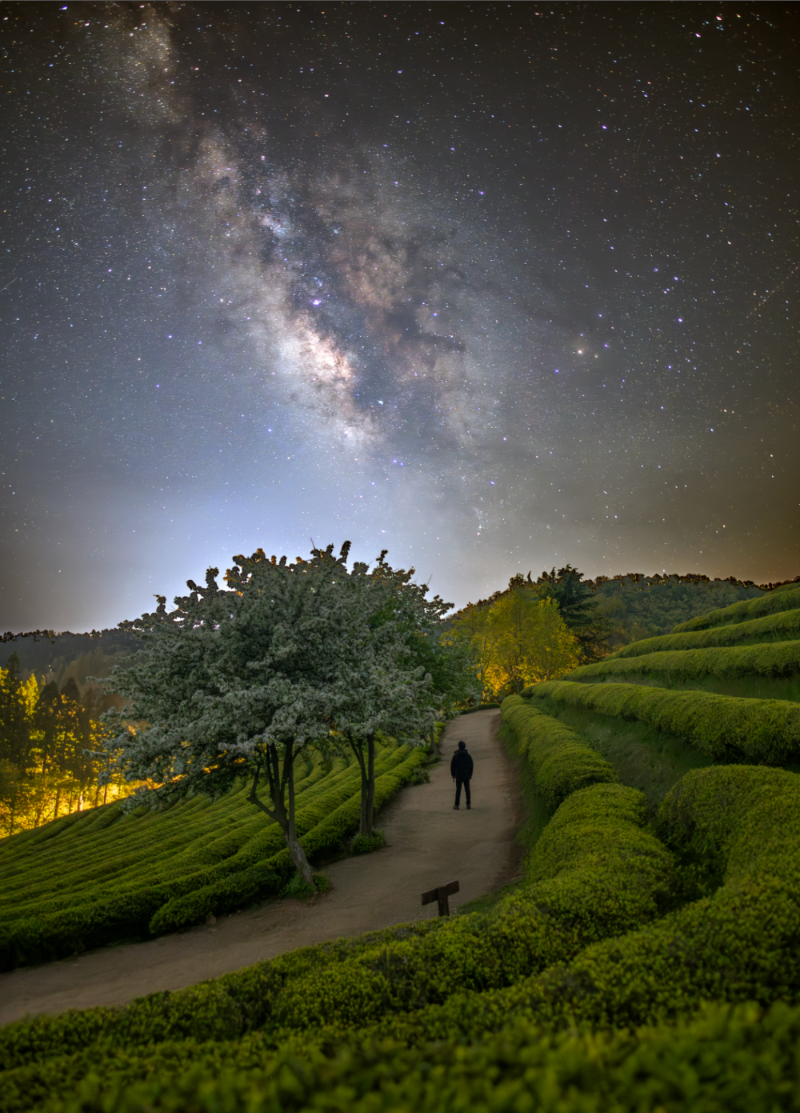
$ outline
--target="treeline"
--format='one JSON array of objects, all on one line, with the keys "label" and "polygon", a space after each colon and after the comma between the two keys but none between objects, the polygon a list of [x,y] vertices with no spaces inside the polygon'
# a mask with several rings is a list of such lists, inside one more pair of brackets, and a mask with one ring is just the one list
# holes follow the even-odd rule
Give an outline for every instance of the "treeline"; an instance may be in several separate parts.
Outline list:
[{"label": "treeline", "polygon": [[24,679],[18,655],[12,654],[6,669],[0,669],[0,837],[36,827],[51,819],[103,803],[131,791],[120,778],[101,788],[97,778],[106,765],[106,755],[96,756],[108,734],[99,717],[114,701],[90,685],[82,689],[74,676],[68,676],[60,686],[56,679],[40,680],[33,673]]},{"label": "treeline", "polygon": [[550,599],[556,602],[567,625],[580,643],[582,664],[598,660],[624,645],[647,638],[669,633],[673,627],[716,609],[758,596],[781,585],[738,580],[734,577],[716,580],[700,574],[647,576],[641,573],[629,573],[587,580],[580,571],[568,564],[562,568],[543,571],[537,579],[519,573],[511,578],[508,587],[470,605],[446,620],[456,626],[469,616],[474,624],[476,612],[491,610],[500,600],[527,590],[533,597]]},{"label": "treeline", "polygon": [[116,630],[104,630],[76,634],[69,632],[57,634],[50,631],[0,635],[0,642],[9,644],[4,655],[0,652],[0,666],[7,668],[12,654],[19,662],[20,674],[24,679],[33,674],[57,680],[60,686],[71,674],[81,686],[89,676],[106,676],[123,655],[135,652],[140,647],[134,635],[126,631]]}]

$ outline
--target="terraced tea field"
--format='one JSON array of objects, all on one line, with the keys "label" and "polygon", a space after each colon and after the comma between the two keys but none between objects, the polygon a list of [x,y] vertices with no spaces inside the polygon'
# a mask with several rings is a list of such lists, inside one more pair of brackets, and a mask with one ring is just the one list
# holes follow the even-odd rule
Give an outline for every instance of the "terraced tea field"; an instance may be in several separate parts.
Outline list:
[{"label": "terraced tea field", "polygon": [[[200,795],[159,812],[142,807],[126,815],[118,803],[62,818],[34,831],[16,835],[0,842],[0,890],[3,895],[0,925],[0,968],[57,958],[110,942],[161,934],[200,922],[212,913],[231,911],[281,890],[293,870],[281,830],[247,801],[244,784],[215,801]],[[356,760],[343,757],[326,766],[318,757],[297,765],[296,828],[309,858],[338,850],[359,825],[360,773]],[[384,746],[376,759],[376,808],[391,798],[403,784],[417,776],[425,754],[416,748]]]},{"label": "terraced tea field", "polygon": [[[501,708],[505,737],[550,821],[530,838],[525,878],[477,910],[298,950],[188,989],[142,998],[121,1009],[96,1009],[22,1021],[0,1030],[3,1096],[9,1113],[41,1109],[73,1113],[234,1110],[387,1113],[398,1109],[506,1110],[726,1113],[795,1109],[800,1077],[800,777],[790,769],[800,758],[800,705],[793,698],[755,698],[691,688],[713,678],[738,686],[760,678],[795,683],[792,613],[800,609],[797,589],[734,605],[663,639],[721,635],[717,642],[633,646],[602,663],[507,698]],[[764,624],[782,614],[784,626]]]}]

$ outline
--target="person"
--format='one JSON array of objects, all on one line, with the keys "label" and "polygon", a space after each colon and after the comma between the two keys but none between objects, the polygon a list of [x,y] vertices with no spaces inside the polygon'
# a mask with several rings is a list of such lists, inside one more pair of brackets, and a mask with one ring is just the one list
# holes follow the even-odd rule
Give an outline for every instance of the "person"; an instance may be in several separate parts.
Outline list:
[{"label": "person", "polygon": [[471,810],[471,802],[470,781],[473,773],[474,765],[472,757],[468,752],[464,741],[459,741],[458,746],[451,760],[451,775],[456,784],[456,790],[454,810],[459,810],[462,785],[465,791],[466,809]]}]

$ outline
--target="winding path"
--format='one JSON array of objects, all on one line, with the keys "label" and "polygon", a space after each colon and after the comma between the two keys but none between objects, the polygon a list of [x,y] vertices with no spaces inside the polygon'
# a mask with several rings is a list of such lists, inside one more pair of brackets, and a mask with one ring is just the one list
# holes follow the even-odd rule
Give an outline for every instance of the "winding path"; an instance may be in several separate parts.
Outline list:
[{"label": "winding path", "polygon": [[[421,891],[458,879],[461,892],[449,901],[453,909],[503,885],[519,874],[520,852],[514,837],[520,821],[520,802],[514,766],[497,737],[500,713],[487,709],[449,722],[440,747],[445,758],[431,769],[430,783],[406,788],[379,816],[389,844],[378,852],[337,862],[325,869],[333,888],[309,900],[269,901],[255,908],[219,918],[217,922],[142,943],[103,948],[71,959],[0,975],[0,1025],[28,1014],[51,1013],[100,1005],[123,1005],[134,998],[158,991],[179,989],[300,947],[437,915],[436,904],[421,907]],[[463,738],[475,761],[472,810],[454,811],[448,760],[458,740]]]}]

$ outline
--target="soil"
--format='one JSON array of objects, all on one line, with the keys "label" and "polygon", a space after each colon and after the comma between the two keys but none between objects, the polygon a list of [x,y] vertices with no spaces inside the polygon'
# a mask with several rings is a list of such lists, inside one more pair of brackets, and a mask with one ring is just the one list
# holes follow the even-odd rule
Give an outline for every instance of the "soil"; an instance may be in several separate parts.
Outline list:
[{"label": "soil", "polygon": [[[104,948],[70,959],[0,974],[0,1025],[32,1014],[57,1014],[71,1008],[123,1005],[135,998],[158,991],[179,989],[272,957],[292,949],[438,915],[436,902],[422,907],[421,892],[458,879],[461,891],[450,899],[451,911],[519,877],[522,853],[515,838],[522,816],[515,767],[497,737],[500,713],[489,709],[450,721],[439,745],[444,759],[430,767],[430,783],[406,787],[379,816],[377,826],[385,832],[388,846],[371,853],[334,862],[323,870],[333,885],[328,892],[305,899],[272,900],[184,932],[147,941]],[[471,809],[454,810],[449,760],[459,738],[464,740],[475,761]]]}]

